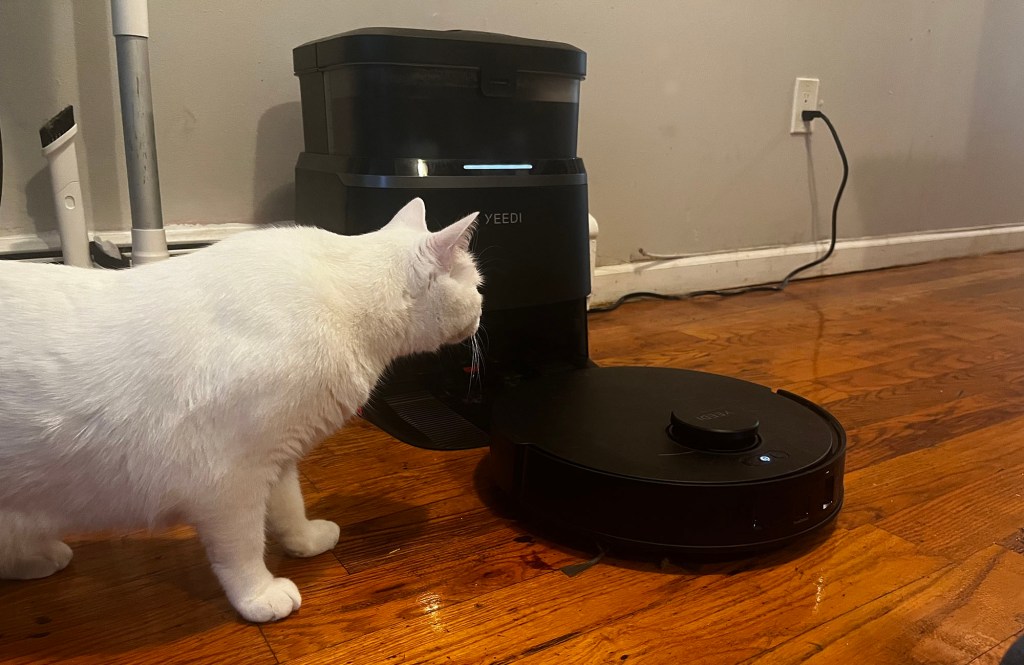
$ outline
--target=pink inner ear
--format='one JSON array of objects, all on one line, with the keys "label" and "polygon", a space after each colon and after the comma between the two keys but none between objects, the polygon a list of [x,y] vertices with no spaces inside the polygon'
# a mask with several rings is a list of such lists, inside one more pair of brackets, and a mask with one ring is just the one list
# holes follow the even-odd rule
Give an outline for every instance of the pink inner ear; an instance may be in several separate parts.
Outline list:
[{"label": "pink inner ear", "polygon": [[453,262],[453,256],[456,250],[468,250],[478,213],[475,212],[439,231],[431,234],[427,240],[427,245],[438,264],[446,270],[451,270]]}]

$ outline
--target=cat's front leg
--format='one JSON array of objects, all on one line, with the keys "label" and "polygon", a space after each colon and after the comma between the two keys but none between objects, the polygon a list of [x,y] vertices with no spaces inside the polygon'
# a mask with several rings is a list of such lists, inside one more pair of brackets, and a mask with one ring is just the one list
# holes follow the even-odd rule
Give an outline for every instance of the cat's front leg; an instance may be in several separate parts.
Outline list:
[{"label": "cat's front leg", "polygon": [[295,463],[289,463],[284,467],[278,480],[272,489],[268,505],[268,525],[272,534],[290,555],[298,557],[312,557],[332,549],[339,541],[340,529],[336,523],[325,520],[307,520]]},{"label": "cat's front leg", "polygon": [[228,482],[216,492],[216,496],[196,516],[196,526],[212,566],[230,602],[243,618],[253,622],[264,622],[282,619],[301,606],[301,597],[295,584],[287,578],[275,578],[266,567],[264,559],[265,538],[264,527],[267,511],[267,500],[270,493],[269,483],[253,483],[247,478],[239,478]]}]

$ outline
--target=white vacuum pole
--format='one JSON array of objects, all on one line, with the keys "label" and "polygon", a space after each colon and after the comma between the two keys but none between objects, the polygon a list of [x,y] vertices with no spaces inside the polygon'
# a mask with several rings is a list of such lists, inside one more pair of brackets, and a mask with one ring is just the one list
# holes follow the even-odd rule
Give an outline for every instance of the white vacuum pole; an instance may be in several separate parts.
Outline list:
[{"label": "white vacuum pole", "polygon": [[149,33],[147,0],[111,0],[112,26],[116,44],[120,97],[124,134],[132,224],[132,264],[143,264],[165,259],[168,255],[162,212],[157,161],[153,107],[151,92],[148,43]]}]

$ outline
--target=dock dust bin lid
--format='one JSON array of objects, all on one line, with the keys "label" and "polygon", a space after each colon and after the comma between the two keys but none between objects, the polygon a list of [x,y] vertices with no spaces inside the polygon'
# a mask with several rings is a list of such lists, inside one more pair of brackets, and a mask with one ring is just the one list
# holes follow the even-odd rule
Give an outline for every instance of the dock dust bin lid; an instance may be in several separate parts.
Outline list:
[{"label": "dock dust bin lid", "polygon": [[459,67],[501,66],[513,71],[554,74],[582,79],[586,71],[586,53],[568,44],[523,38],[495,33],[459,30],[442,31],[375,27],[354,30],[306,43],[292,50],[295,74],[311,70],[322,70],[341,65],[364,64],[381,64]]},{"label": "dock dust bin lid", "polygon": [[396,28],[364,28],[307,43],[293,49],[294,72],[300,79],[306,152],[367,160],[411,159],[512,160],[576,158],[580,84],[586,73],[586,53],[571,45],[482,32],[417,30]]}]

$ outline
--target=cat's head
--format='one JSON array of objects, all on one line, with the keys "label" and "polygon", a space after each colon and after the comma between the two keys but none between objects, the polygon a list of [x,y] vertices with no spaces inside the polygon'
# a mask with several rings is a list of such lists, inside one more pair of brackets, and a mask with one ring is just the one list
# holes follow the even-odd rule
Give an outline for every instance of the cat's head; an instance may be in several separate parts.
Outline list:
[{"label": "cat's head", "polygon": [[477,213],[473,213],[436,232],[427,230],[425,205],[420,198],[415,198],[403,207],[381,231],[382,235],[392,238],[397,245],[404,246],[407,259],[404,289],[405,309],[409,324],[406,350],[411,353],[435,351],[443,345],[458,343],[474,335],[480,323],[482,297],[479,291],[482,279],[469,248],[469,243],[475,228]]}]

